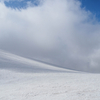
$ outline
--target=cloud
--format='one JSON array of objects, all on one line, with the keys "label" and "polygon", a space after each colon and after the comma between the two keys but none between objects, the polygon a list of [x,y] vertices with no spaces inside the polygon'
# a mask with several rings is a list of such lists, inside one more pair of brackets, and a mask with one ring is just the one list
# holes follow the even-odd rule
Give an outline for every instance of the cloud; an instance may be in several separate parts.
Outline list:
[{"label": "cloud", "polygon": [[86,71],[91,71],[100,72],[99,61],[100,57],[98,56],[100,52],[100,28],[99,30],[100,24],[96,20],[92,13],[81,8],[81,3],[77,0],[45,0],[40,3],[40,5],[34,7],[30,6],[26,9],[16,10],[11,8],[7,8],[2,1],[0,4],[0,49],[2,49],[10,52],[16,54],[21,55],[21,56],[33,59],[33,58],[61,66],[62,67],[79,70]]}]

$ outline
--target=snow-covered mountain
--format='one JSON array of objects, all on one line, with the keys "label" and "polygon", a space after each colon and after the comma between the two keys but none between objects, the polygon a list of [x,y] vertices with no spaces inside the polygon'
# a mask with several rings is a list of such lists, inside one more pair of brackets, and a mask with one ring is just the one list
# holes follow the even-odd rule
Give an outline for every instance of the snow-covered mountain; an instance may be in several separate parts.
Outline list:
[{"label": "snow-covered mountain", "polygon": [[40,62],[26,58],[13,54],[0,50],[0,100],[99,100],[100,96],[100,75],[98,74],[93,74],[82,72],[75,71],[66,69],[60,68],[56,66],[45,64],[47,63]]},{"label": "snow-covered mountain", "polygon": [[[6,52],[2,50],[0,50],[0,68],[5,69],[13,70],[17,71],[28,72],[43,72],[56,71],[71,72],[72,72],[72,71],[73,70],[70,70],[62,68],[48,64],[34,60],[23,57],[10,53]],[[73,71],[74,72],[75,72],[77,71]]]}]

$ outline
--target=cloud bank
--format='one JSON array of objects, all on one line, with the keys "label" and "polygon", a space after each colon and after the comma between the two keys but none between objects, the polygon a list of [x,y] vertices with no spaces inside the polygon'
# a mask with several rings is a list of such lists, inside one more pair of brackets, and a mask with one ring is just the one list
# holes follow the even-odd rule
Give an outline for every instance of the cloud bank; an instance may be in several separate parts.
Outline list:
[{"label": "cloud bank", "polygon": [[81,8],[81,3],[77,0],[42,0],[40,4],[37,6],[28,6],[28,8],[19,10],[17,9],[7,8],[3,2],[0,3],[0,49],[25,57],[33,59],[37,59],[46,62],[57,65],[62,67],[67,68],[84,71],[95,72],[100,72],[100,28],[100,24],[95,18],[92,14],[92,13]]}]

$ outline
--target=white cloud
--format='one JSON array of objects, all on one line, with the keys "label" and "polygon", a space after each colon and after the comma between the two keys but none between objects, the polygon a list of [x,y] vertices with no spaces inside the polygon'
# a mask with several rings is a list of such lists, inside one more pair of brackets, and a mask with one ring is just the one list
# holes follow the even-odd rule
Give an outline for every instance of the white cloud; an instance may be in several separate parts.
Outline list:
[{"label": "white cloud", "polygon": [[[0,49],[2,49],[21,55],[32,58],[40,59],[45,61],[49,61],[51,63],[57,64],[64,67],[69,68],[83,70],[92,70],[92,66],[96,66],[97,64],[93,63],[96,65],[91,64],[91,59],[95,59],[90,55],[95,55],[94,51],[98,50],[100,47],[100,31],[99,26],[100,28],[99,22],[95,21],[97,20],[92,19],[93,15],[89,12],[86,11],[80,7],[80,2],[76,0],[44,0],[39,6],[33,7],[32,6],[27,8],[28,9],[17,10],[13,10],[15,9],[8,8],[2,3],[0,3]],[[99,66],[94,68],[96,68],[96,70],[100,70]]]}]

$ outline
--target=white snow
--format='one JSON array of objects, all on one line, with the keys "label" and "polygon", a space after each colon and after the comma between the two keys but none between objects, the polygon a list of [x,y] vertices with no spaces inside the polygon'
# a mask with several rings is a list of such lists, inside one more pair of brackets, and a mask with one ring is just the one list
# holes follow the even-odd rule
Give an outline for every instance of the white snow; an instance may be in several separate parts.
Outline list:
[{"label": "white snow", "polygon": [[59,68],[56,66],[54,66],[39,62],[16,55],[2,51],[0,49],[0,100],[100,100],[100,74],[85,73],[76,71]]},{"label": "white snow", "polygon": [[[13,64],[18,63],[19,65],[19,62],[21,66],[22,64],[27,65],[27,69],[29,65],[30,66],[31,66],[32,68],[36,68],[35,67],[39,69],[42,69],[40,68],[44,69],[53,70],[60,71],[72,71],[67,69],[67,70],[66,69],[55,66],[47,64],[37,61],[23,57],[17,55],[7,52],[6,52],[2,50],[0,50],[0,60],[1,62],[3,58],[4,64],[6,62],[10,63],[8,62],[13,63],[15,63]],[[10,60],[10,61],[9,62],[9,60]],[[32,66],[33,66],[34,67],[32,67]],[[75,72],[76,72],[76,71],[75,70]]]},{"label": "white snow", "polygon": [[21,73],[12,71],[4,70],[0,70],[0,100],[99,100],[100,98],[100,75],[98,74],[80,73],[82,72],[74,73],[63,73],[65,72],[60,73],[54,72],[56,73]]}]

